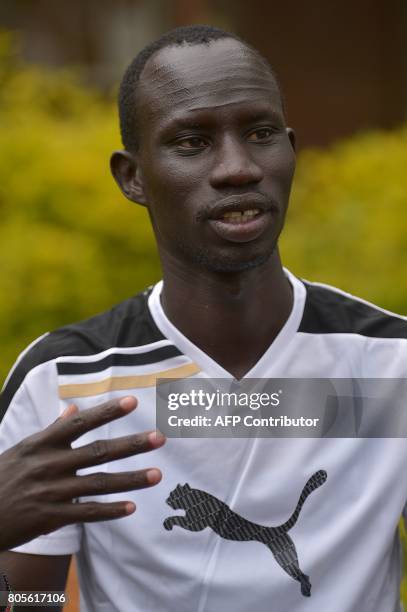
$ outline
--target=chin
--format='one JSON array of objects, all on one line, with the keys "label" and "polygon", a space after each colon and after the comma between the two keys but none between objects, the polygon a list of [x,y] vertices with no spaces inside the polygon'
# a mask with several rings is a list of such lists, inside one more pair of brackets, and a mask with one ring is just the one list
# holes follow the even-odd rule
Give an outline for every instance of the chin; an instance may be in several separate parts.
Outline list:
[{"label": "chin", "polygon": [[258,253],[253,253],[249,256],[243,257],[241,252],[236,254],[226,253],[221,253],[215,254],[204,251],[194,253],[191,259],[202,268],[208,271],[218,273],[237,273],[253,269],[263,265],[269,260],[275,251],[276,245],[272,245],[274,246],[266,252]]}]

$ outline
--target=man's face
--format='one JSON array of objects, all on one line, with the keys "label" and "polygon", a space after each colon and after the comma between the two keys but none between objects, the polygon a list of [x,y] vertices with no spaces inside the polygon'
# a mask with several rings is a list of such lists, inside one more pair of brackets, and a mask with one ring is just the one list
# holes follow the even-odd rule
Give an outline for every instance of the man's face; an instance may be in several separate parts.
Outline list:
[{"label": "man's face", "polygon": [[295,157],[290,134],[286,128],[280,95],[275,80],[263,63],[252,51],[237,41],[228,38],[215,41],[208,45],[188,45],[166,48],[155,54],[147,63],[140,80],[138,113],[140,146],[137,155],[145,196],[162,258],[171,257],[188,266],[198,265],[210,270],[227,272],[243,270],[265,263],[274,251],[284,221],[295,164]]}]

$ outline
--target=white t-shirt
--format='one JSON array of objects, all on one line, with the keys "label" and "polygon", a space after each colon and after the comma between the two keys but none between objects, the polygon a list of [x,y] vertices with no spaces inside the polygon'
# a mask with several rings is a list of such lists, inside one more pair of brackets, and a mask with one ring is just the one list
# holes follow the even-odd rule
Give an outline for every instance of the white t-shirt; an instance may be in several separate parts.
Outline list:
[{"label": "white t-shirt", "polygon": [[[42,555],[78,554],[82,612],[141,612],[163,610],[182,612],[269,612],[273,610],[280,612],[398,612],[401,565],[397,527],[407,500],[407,446],[405,438],[302,438],[169,439],[162,449],[82,471],[118,472],[157,466],[163,471],[163,481],[152,489],[95,497],[95,501],[134,500],[138,508],[133,515],[116,521],[69,526],[20,546],[16,551]],[[84,409],[130,392],[140,399],[135,412],[84,435],[78,444],[155,429],[155,379],[161,377],[234,378],[173,326],[160,305],[161,282],[155,287],[94,318],[44,335],[21,356],[7,379],[1,398],[0,452],[55,420],[72,400]],[[407,320],[333,288],[301,281],[286,271],[294,291],[294,305],[286,324],[270,347],[245,377],[251,378],[407,378]],[[165,521],[184,512],[165,502],[179,499],[196,523]],[[301,508],[286,530],[272,529],[286,525],[299,503]],[[309,584],[312,596],[305,596]]]}]

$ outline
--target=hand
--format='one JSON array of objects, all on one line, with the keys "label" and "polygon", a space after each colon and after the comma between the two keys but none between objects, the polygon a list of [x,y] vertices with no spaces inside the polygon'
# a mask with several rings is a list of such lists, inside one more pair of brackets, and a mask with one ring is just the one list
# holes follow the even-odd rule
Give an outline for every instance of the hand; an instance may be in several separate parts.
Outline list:
[{"label": "hand", "polygon": [[110,503],[87,502],[73,503],[73,498],[146,488],[157,484],[161,479],[161,473],[157,468],[111,474],[101,472],[83,476],[76,476],[77,470],[142,453],[161,447],[166,439],[160,432],[148,432],[107,440],[100,440],[72,450],[71,443],[85,433],[131,412],[137,406],[137,399],[128,396],[79,412],[75,405],[70,405],[59,419],[42,431],[27,438],[0,455],[0,551],[12,548],[43,534],[48,533],[70,523],[102,521],[123,517],[135,512],[135,503],[125,501]]}]

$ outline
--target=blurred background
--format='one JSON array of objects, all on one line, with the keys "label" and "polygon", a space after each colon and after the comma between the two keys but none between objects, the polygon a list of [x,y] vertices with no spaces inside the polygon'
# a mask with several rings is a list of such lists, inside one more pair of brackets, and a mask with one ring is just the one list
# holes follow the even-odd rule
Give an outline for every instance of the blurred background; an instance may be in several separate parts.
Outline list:
[{"label": "blurred background", "polygon": [[51,0],[2,0],[0,7],[0,267],[0,382],[17,356],[30,341],[46,331],[99,312],[133,294],[160,278],[160,268],[146,212],[123,199],[108,172],[109,153],[120,144],[115,98],[122,71],[143,46],[174,26],[205,22],[234,31],[259,49],[270,61],[279,76],[285,96],[289,124],[297,131],[299,147],[298,168],[286,230],[281,242],[284,263],[298,276],[330,283],[401,314],[407,314],[407,3],[402,0],[315,1],[306,3],[229,0],[72,0],[68,3]]},{"label": "blurred background", "polygon": [[52,0],[2,0],[0,10],[0,25],[23,32],[22,56],[30,62],[53,68],[73,65],[81,69],[84,82],[106,92],[111,91],[129,61],[140,48],[172,27],[194,23],[209,23],[234,31],[253,44],[269,59],[279,75],[285,92],[290,120],[297,128],[302,145],[325,145],[362,129],[394,127],[405,118],[407,94],[407,3],[403,0],[313,1],[308,3],[289,0],[278,2],[234,0],[72,0],[63,3]]}]

